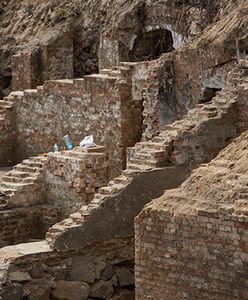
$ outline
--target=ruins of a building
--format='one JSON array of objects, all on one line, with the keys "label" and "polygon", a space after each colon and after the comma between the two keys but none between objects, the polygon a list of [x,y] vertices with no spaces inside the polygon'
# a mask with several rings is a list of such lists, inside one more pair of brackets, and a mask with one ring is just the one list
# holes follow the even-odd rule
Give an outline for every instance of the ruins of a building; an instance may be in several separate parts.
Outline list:
[{"label": "ruins of a building", "polygon": [[[119,300],[174,300],[189,299],[244,300],[248,298],[247,271],[248,135],[248,2],[227,0],[209,1],[130,1],[70,1],[39,3],[16,3],[11,0],[0,3],[0,28],[2,47],[0,51],[0,95],[4,96],[0,104],[0,300],[91,300],[96,299]],[[63,150],[62,137],[68,133],[76,146],[87,135],[93,134],[97,146],[90,148],[76,147],[72,150]],[[9,34],[17,35],[23,29],[22,37],[15,40],[5,38]],[[61,151],[52,153],[55,142]],[[17,21],[19,28],[9,22],[11,18]]]}]

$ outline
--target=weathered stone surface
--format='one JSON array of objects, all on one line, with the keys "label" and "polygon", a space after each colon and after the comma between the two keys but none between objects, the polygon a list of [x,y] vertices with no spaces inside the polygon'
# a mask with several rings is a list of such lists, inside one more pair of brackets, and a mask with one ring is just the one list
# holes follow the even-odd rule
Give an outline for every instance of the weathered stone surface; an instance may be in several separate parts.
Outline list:
[{"label": "weathered stone surface", "polygon": [[113,277],[114,273],[112,265],[108,263],[104,269],[102,270],[101,275],[101,279],[105,281],[109,280]]},{"label": "weathered stone surface", "polygon": [[118,291],[114,296],[109,299],[113,300],[135,300],[135,292],[133,291],[122,289]]},{"label": "weathered stone surface", "polygon": [[80,256],[74,257],[72,264],[71,270],[71,274],[70,276],[71,280],[84,281],[89,283],[93,283],[95,280],[100,278],[100,274],[101,272],[105,267],[105,262],[100,259],[89,254],[89,255]]},{"label": "weathered stone surface", "polygon": [[23,298],[23,286],[19,285],[15,285],[10,288],[5,288],[1,296],[3,300],[22,300]]},{"label": "weathered stone surface", "polygon": [[134,275],[133,270],[132,270],[129,268],[119,267],[115,267],[114,270],[118,278],[118,282],[120,287],[124,287],[133,286],[134,284]]},{"label": "weathered stone surface", "polygon": [[56,284],[56,288],[50,292],[52,296],[55,300],[85,300],[88,298],[90,290],[89,285],[86,283],[74,281],[57,281]]},{"label": "weathered stone surface", "polygon": [[113,295],[114,291],[114,289],[111,281],[106,281],[100,280],[95,282],[91,285],[91,287],[90,296],[93,297],[104,299],[108,299],[109,298]]},{"label": "weathered stone surface", "polygon": [[9,277],[11,281],[21,282],[30,281],[31,279],[30,275],[28,274],[30,273],[24,272],[17,270],[18,271],[14,271],[9,274]]},{"label": "weathered stone surface", "polygon": [[[29,297],[27,298],[30,300],[38,300],[36,299],[43,300],[50,300],[50,292],[51,288],[49,280],[45,279],[31,279],[33,280],[26,284],[25,283],[24,290],[24,294]],[[42,276],[39,277],[42,278]]]}]

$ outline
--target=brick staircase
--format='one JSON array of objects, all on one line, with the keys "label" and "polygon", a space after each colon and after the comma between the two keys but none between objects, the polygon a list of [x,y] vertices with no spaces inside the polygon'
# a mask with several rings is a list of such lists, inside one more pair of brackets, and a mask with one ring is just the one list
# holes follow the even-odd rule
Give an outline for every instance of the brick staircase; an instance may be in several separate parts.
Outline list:
[{"label": "brick staircase", "polygon": [[[138,174],[151,171],[156,168],[166,167],[176,165],[187,165],[188,161],[182,163],[177,155],[179,151],[183,152],[188,150],[183,144],[185,137],[187,143],[187,133],[197,140],[198,135],[203,136],[202,128],[203,126],[211,128],[212,124],[223,121],[227,128],[227,133],[231,129],[228,134],[228,141],[224,144],[217,146],[219,152],[223,148],[230,142],[229,138],[233,138],[238,134],[234,123],[237,103],[236,87],[242,85],[248,78],[243,78],[241,83],[239,75],[239,71],[233,73],[228,86],[222,91],[218,92],[216,96],[212,101],[202,104],[198,104],[195,108],[190,110],[184,118],[166,126],[164,130],[154,137],[149,141],[138,142],[135,146],[127,149],[127,169],[123,171],[121,175],[110,181],[107,186],[100,188],[89,205],[83,206],[78,213],[71,214],[69,218],[62,221],[50,228],[46,236],[48,242],[52,244],[54,241],[63,231],[72,226],[78,226],[102,204],[110,198],[115,195],[125,192],[125,188],[129,185]],[[202,157],[195,161],[195,166],[213,158],[215,154],[207,159]],[[214,130],[207,134],[218,138],[218,134]]]},{"label": "brick staircase", "polygon": [[129,169],[139,170],[139,171],[151,169],[151,168],[168,166],[173,163],[177,163],[172,159],[172,153],[175,148],[175,142],[179,139],[181,134],[186,132],[195,131],[195,135],[202,122],[207,122],[211,123],[211,120],[217,118],[222,119],[234,108],[236,101],[232,93],[220,92],[212,102],[197,105],[197,107],[189,111],[185,118],[165,127],[165,130],[161,132],[158,136],[156,136],[150,141],[139,142],[133,148],[129,148],[128,163],[127,165]]},{"label": "brick staircase", "polygon": [[2,178],[2,182],[0,184],[0,191],[6,196],[0,196],[0,210],[4,210],[16,207],[34,205],[37,199],[30,201],[29,197],[33,198],[38,197],[35,193],[36,191],[39,179],[41,176],[46,157],[32,157],[28,159],[17,165]]}]

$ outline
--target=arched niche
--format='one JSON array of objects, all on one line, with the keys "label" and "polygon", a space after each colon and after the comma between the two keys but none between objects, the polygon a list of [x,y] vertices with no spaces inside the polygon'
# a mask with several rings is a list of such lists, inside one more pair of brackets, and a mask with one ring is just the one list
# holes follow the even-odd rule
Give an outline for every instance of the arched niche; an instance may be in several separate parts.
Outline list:
[{"label": "arched niche", "polygon": [[135,62],[140,61],[151,60],[159,58],[162,53],[166,53],[174,50],[173,43],[173,37],[171,31],[164,29],[156,29],[147,32],[143,32],[137,36],[134,41],[132,50],[130,50],[129,55],[129,60]]}]

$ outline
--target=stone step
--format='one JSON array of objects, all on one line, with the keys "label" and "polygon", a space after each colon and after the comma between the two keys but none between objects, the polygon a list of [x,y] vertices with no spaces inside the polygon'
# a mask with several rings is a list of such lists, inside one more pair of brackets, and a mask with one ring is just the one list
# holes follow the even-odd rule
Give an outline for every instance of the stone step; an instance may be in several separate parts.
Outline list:
[{"label": "stone step", "polygon": [[99,188],[98,193],[99,194],[106,195],[110,195],[114,193],[115,190],[116,189],[110,186],[105,186],[107,187],[103,187]]},{"label": "stone step", "polygon": [[28,165],[19,164],[15,166],[14,165],[14,170],[19,171],[26,173],[26,172],[31,173],[36,173],[39,169],[40,171],[40,168],[28,166]]},{"label": "stone step", "polygon": [[15,169],[14,169],[10,171],[9,171],[7,175],[15,177],[22,178],[30,177],[32,175],[28,172],[25,172],[19,171]]},{"label": "stone step", "polygon": [[22,165],[31,167],[41,169],[43,167],[43,163],[37,160],[38,161],[32,160],[28,159],[30,160],[24,160],[22,163]]},{"label": "stone step", "polygon": [[8,203],[6,204],[0,204],[0,211],[4,211],[8,209],[9,208],[9,204]]},{"label": "stone step", "polygon": [[202,110],[200,113],[201,115],[207,117],[207,118],[211,118],[217,116],[218,112],[217,110],[215,111],[210,111]]},{"label": "stone step", "polygon": [[124,184],[116,184],[112,185],[109,185],[105,187],[103,187],[98,190],[98,194],[101,195],[105,196],[106,195],[111,195],[115,194],[123,189],[126,185]]},{"label": "stone step", "polygon": [[[128,169],[131,163],[132,166],[133,165],[142,165],[144,162],[144,160],[143,159],[139,159],[135,157],[136,158],[130,158],[127,163]],[[158,164],[158,161],[154,160],[145,160],[145,161],[146,166],[150,166],[151,167],[156,168]]]},{"label": "stone step", "polygon": [[0,112],[2,113],[4,113],[8,110],[6,108],[2,107],[0,107]]},{"label": "stone step", "polygon": [[44,164],[47,160],[47,157],[40,155],[42,156],[34,156],[29,158],[28,160],[35,162]]},{"label": "stone step", "polygon": [[127,169],[122,171],[123,175],[129,178],[130,180],[136,176],[139,172],[139,170],[135,169]]},{"label": "stone step", "polygon": [[3,183],[33,183],[35,179],[36,178],[24,177],[26,178],[17,177],[6,175],[4,177],[3,175],[2,181],[3,179]]},{"label": "stone step", "polygon": [[7,201],[11,198],[6,196],[4,197],[0,197],[0,205],[5,205],[9,203],[9,201]]},{"label": "stone step", "polygon": [[163,150],[165,149],[165,145],[161,143],[149,142],[140,142],[136,143],[135,147],[132,148],[135,149],[148,149],[159,150]]},{"label": "stone step", "polygon": [[5,103],[0,103],[0,108],[4,110],[11,109],[12,107],[12,105]]},{"label": "stone step", "polygon": [[1,190],[2,188],[9,189],[14,189],[18,190],[23,188],[32,186],[34,184],[30,183],[23,183],[7,182],[2,182],[1,185]]},{"label": "stone step", "polygon": [[137,164],[130,163],[129,165],[128,163],[128,169],[140,171],[142,172],[143,171],[147,171],[152,169],[153,167],[147,165]]},{"label": "stone step", "polygon": [[97,192],[94,196],[93,202],[95,199],[96,201],[101,200],[103,199],[105,195],[98,193]]},{"label": "stone step", "polygon": [[116,184],[122,183],[123,184],[127,183],[129,180],[129,178],[127,176],[121,175],[113,179],[113,182]]},{"label": "stone step", "polygon": [[165,142],[165,140],[163,136],[158,136],[160,135],[156,136],[152,138],[152,142],[159,143],[161,144]]},{"label": "stone step", "polygon": [[141,149],[140,151],[135,153],[135,158],[144,160],[148,159],[155,160],[165,159],[166,155],[167,154],[165,150],[161,150],[145,149]]},{"label": "stone step", "polygon": [[209,111],[212,112],[217,110],[216,106],[212,105],[206,105],[204,106],[203,107],[204,112],[205,111]]},{"label": "stone step", "polygon": [[13,189],[12,187],[12,189],[3,187],[0,185],[0,191],[6,195],[6,196],[3,197],[9,196],[13,196],[16,191],[17,193],[17,189]]}]

